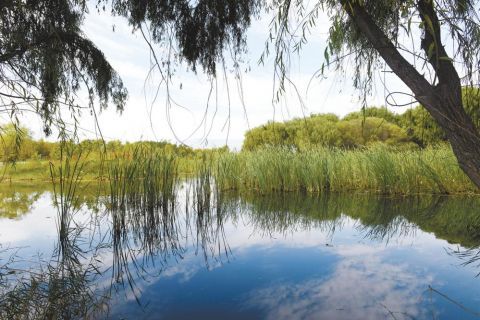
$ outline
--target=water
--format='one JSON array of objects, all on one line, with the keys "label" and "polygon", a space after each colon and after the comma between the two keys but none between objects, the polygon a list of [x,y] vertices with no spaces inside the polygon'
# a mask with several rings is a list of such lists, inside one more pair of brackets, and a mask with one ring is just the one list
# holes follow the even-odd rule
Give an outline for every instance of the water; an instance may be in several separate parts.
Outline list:
[{"label": "water", "polygon": [[[193,197],[183,187],[179,192],[175,208],[127,208],[115,211],[109,210],[108,198],[97,195],[92,186],[85,188],[75,209],[68,213],[74,218],[65,234],[57,228],[58,215],[49,186],[11,187],[0,189],[0,267],[0,288],[12,303],[5,305],[2,316],[47,317],[81,317],[88,313],[95,318],[132,319],[207,319],[477,319],[480,315],[479,247],[480,243],[480,199],[473,197],[384,198],[361,195],[308,196],[297,194],[265,196],[226,194],[215,196],[199,213]],[[36,279],[37,286],[32,286],[31,277]]]}]

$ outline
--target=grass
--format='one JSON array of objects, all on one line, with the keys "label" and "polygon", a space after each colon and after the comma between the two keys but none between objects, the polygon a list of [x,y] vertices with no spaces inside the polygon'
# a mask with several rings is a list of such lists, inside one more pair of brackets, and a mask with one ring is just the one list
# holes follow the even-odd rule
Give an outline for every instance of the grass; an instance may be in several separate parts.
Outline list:
[{"label": "grass", "polygon": [[232,153],[221,155],[217,161],[216,178],[219,190],[253,190],[263,194],[274,192],[301,192],[312,193],[361,191],[377,194],[399,194],[403,195],[427,193],[432,194],[453,194],[478,193],[479,190],[475,187],[461,170],[453,153],[449,148],[444,147],[405,151],[395,150],[381,145],[359,150],[348,150],[320,148],[299,153],[284,149],[266,149],[252,152]]},{"label": "grass", "polygon": [[120,157],[114,160],[110,161],[107,165],[109,185],[110,204],[112,208],[124,208],[128,205],[134,208],[138,208],[144,211],[160,208],[167,210],[167,206],[171,206],[174,199],[179,177],[178,170],[178,163],[175,157],[158,151],[152,151],[146,148],[138,147],[131,156]]},{"label": "grass", "polygon": [[[91,161],[82,169],[83,181],[100,180],[109,180],[112,203],[118,203],[128,200],[126,193],[148,193],[150,198],[142,200],[153,202],[162,200],[154,198],[168,190],[173,193],[174,183],[182,177],[208,178],[212,175],[219,190],[251,190],[264,194],[274,192],[295,192],[314,193],[359,191],[377,194],[470,194],[479,192],[458,166],[457,160],[450,148],[446,146],[432,147],[421,150],[397,150],[381,145],[377,145],[369,148],[352,150],[325,148],[317,148],[301,152],[296,152],[281,148],[270,148],[249,152],[229,152],[186,158],[178,157],[146,148],[138,148],[132,153],[121,155],[113,159],[105,160],[103,174],[99,174],[102,163],[98,161]],[[20,163],[6,171],[3,181],[48,181],[50,177],[49,163],[40,161]]]}]

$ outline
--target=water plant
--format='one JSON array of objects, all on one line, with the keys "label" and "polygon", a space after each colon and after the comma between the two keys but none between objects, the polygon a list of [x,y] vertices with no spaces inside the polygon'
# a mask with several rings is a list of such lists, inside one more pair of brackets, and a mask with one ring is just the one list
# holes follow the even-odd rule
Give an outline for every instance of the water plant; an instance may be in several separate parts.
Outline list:
[{"label": "water plant", "polygon": [[132,153],[126,154],[109,161],[108,166],[110,205],[113,209],[125,207],[127,204],[131,207],[139,208],[144,211],[155,208],[162,207],[165,211],[167,206],[171,206],[175,197],[175,191],[178,184],[179,177],[178,170],[178,163],[175,156],[154,150],[141,146],[134,149]]},{"label": "water plant", "polygon": [[363,149],[348,150],[322,147],[300,152],[285,148],[267,148],[249,152],[231,153],[220,156],[216,161],[215,177],[217,186],[220,190],[254,190],[259,193],[286,192],[322,193],[329,192],[366,192],[378,194],[445,194],[478,193],[478,189],[473,185],[461,170],[451,149],[445,146],[408,150],[395,149],[384,145],[376,145]]}]

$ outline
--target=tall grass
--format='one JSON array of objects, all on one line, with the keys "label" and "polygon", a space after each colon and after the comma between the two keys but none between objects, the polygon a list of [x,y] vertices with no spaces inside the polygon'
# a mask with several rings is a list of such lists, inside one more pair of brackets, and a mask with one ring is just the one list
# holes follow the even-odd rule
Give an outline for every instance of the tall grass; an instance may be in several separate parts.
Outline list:
[{"label": "tall grass", "polygon": [[170,205],[175,196],[175,192],[179,178],[177,161],[174,156],[146,148],[138,147],[134,151],[130,157],[126,155],[115,159],[109,162],[108,167],[109,183],[110,205],[114,208],[123,208],[127,206],[148,210],[161,207],[165,209]]},{"label": "tall grass", "polygon": [[405,195],[422,193],[441,194],[478,193],[478,189],[474,186],[459,167],[456,159],[451,149],[444,146],[436,148],[429,148],[422,150],[397,150],[380,145],[359,150],[348,150],[321,148],[300,152],[279,148],[264,149],[259,151],[223,154],[217,159],[215,174],[216,182],[220,190],[255,190],[260,193],[297,191],[312,193],[361,191],[379,194],[401,194]]},{"label": "tall grass", "polygon": [[[478,189],[472,184],[459,167],[453,152],[446,145],[419,150],[399,150],[380,145],[367,148],[352,150],[320,148],[297,152],[283,148],[270,148],[249,152],[222,152],[205,154],[184,158],[143,146],[139,146],[124,154],[119,154],[112,160],[105,162],[110,203],[119,207],[135,203],[140,206],[150,206],[167,205],[171,196],[175,194],[175,189],[180,177],[191,179],[213,177],[209,184],[201,182],[204,187],[211,184],[220,190],[254,190],[260,193],[279,192],[297,192],[314,193],[359,191],[380,194],[445,194],[478,193]],[[89,162],[88,166],[82,169],[87,180],[98,179],[98,164]],[[22,165],[28,168],[28,164],[17,164],[19,170]],[[36,166],[34,172],[40,172],[41,168]],[[206,194],[204,191],[196,194]],[[197,204],[208,203],[204,201]]]},{"label": "tall grass", "polygon": [[80,258],[84,252],[76,245],[77,240],[84,228],[75,219],[75,215],[81,206],[79,193],[79,189],[87,187],[81,184],[84,172],[85,161],[85,157],[81,149],[74,145],[67,142],[61,143],[60,154],[60,158],[57,164],[50,163],[50,171],[53,190],[54,203],[57,210],[58,245],[56,250],[60,260],[69,268],[78,265]]}]

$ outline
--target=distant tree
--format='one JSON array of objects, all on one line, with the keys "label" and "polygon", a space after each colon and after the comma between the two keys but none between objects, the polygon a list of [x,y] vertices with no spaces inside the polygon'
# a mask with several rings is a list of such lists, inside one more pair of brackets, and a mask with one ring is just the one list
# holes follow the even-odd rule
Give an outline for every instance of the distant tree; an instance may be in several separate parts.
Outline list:
[{"label": "distant tree", "polygon": [[373,117],[349,117],[352,119],[341,120],[328,114],[326,115],[313,115],[307,118],[290,120],[282,123],[271,123],[249,130],[245,135],[243,150],[250,151],[270,146],[278,147],[280,146],[301,151],[314,147],[324,146],[331,147],[354,148],[368,146],[377,142],[384,143],[391,146],[406,146],[410,147],[412,141],[405,130],[397,125],[381,118]]},{"label": "distant tree", "polygon": [[367,117],[372,117],[381,118],[391,123],[399,125],[400,116],[387,109],[386,107],[365,107],[362,111],[358,111],[347,114],[342,120],[349,120],[362,118]]},{"label": "distant tree", "polygon": [[417,107],[407,110],[401,117],[400,121],[401,125],[406,131],[409,137],[411,137],[412,141],[419,145],[420,147],[424,147],[428,145],[435,144],[446,140],[445,134],[439,127],[435,121],[431,116],[426,109],[421,106],[417,106]]},{"label": "distant tree", "polygon": [[51,142],[44,141],[42,138],[41,140],[37,141],[34,142],[36,153],[41,159],[50,159],[54,153],[55,143]]},{"label": "distant tree", "polygon": [[122,145],[121,141],[117,140],[112,140],[107,143],[107,150],[111,152],[117,152],[121,151],[122,147]]},{"label": "distant tree", "polygon": [[462,93],[462,97],[463,105],[465,109],[467,114],[471,117],[474,124],[477,130],[480,130],[480,88],[476,87],[466,87],[468,88],[463,88]]},{"label": "distant tree", "polygon": [[393,146],[401,146],[402,144],[409,143],[410,139],[402,128],[393,123],[388,122],[384,119],[373,117],[369,117],[365,118],[359,118],[350,120],[346,120],[339,122],[338,127],[341,134],[342,147],[349,148],[367,146],[377,142],[381,142]]},{"label": "distant tree", "polygon": [[244,150],[251,151],[256,149],[260,147],[269,146],[292,146],[294,143],[294,129],[287,130],[287,125],[283,123],[275,122],[270,122],[267,124],[250,130],[245,133],[245,137],[242,148]]}]

